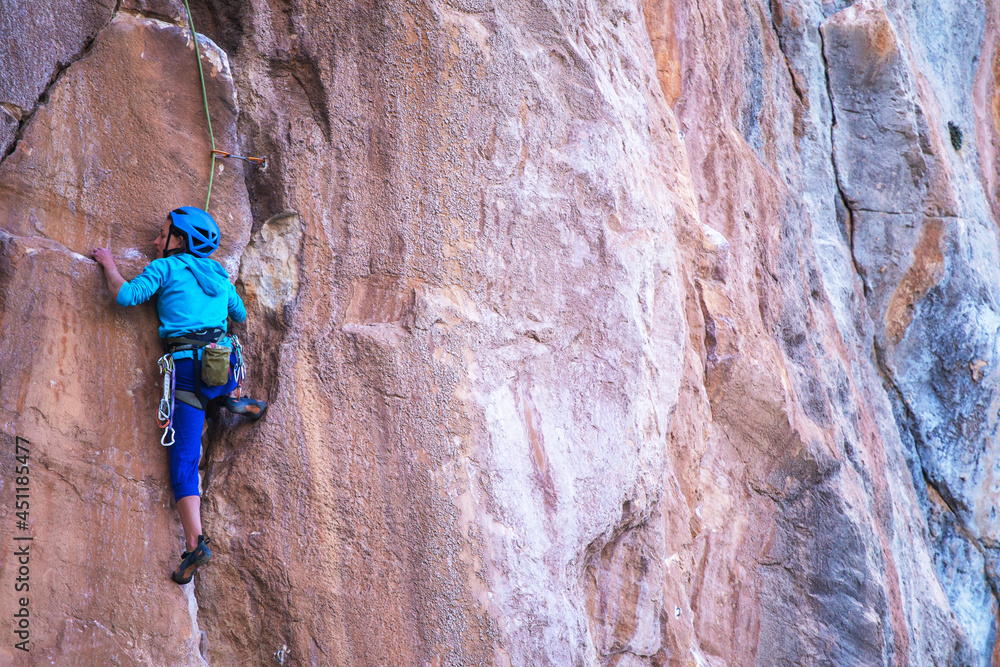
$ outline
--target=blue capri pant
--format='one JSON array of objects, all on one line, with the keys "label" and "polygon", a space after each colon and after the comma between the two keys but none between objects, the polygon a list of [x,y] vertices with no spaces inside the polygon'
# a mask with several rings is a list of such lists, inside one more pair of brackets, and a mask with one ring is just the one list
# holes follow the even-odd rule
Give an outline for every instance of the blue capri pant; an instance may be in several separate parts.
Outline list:
[{"label": "blue capri pant", "polygon": [[[201,452],[202,434],[206,412],[175,400],[173,419],[175,443],[167,448],[170,462],[171,480],[175,502],[183,497],[200,495],[200,488],[198,471]],[[226,384],[215,387],[205,386],[200,380],[201,362],[188,358],[175,360],[176,390],[183,390],[195,392],[199,389],[202,396],[209,399],[228,394],[236,388],[236,381],[232,373],[235,360],[231,356],[229,378]]]}]

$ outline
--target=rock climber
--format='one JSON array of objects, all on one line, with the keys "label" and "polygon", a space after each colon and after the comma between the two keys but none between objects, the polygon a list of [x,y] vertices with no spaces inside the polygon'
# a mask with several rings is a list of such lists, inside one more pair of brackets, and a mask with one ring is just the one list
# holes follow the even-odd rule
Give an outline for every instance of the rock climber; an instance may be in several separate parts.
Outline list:
[{"label": "rock climber", "polygon": [[119,305],[132,306],[146,301],[155,295],[160,324],[159,331],[166,353],[161,360],[161,370],[168,366],[173,375],[166,428],[172,428],[173,443],[168,448],[173,494],[185,535],[186,548],[171,578],[178,584],[190,583],[195,570],[210,560],[209,540],[201,534],[199,464],[206,404],[219,396],[227,409],[255,420],[263,416],[267,407],[266,402],[238,396],[236,375],[242,371],[242,356],[237,338],[227,335],[227,316],[240,323],[246,318],[245,307],[221,264],[208,258],[219,246],[220,234],[218,226],[209,214],[201,209],[185,206],[170,212],[155,241],[159,255],[132,282],[122,279],[108,248],[94,248],[92,257],[103,267],[109,289]]}]

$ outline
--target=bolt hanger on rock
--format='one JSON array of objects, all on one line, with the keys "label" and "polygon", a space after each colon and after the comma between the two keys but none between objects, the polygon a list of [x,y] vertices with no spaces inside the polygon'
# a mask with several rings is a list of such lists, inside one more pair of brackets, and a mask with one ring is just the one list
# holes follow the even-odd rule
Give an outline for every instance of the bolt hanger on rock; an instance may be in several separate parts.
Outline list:
[{"label": "bolt hanger on rock", "polygon": [[223,158],[230,158],[243,160],[265,168],[267,165],[267,161],[266,157],[241,156],[217,149],[212,149],[212,155]]}]

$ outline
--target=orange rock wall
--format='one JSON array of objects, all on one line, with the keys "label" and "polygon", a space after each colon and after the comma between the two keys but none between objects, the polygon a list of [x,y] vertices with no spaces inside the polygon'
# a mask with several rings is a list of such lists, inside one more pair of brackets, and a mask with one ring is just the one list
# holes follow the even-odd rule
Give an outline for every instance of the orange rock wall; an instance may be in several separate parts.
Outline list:
[{"label": "orange rock wall", "polygon": [[[271,402],[267,418],[253,426],[210,407],[203,462],[203,519],[217,555],[188,587],[168,579],[183,544],[155,419],[158,344],[154,308],[115,306],[89,249],[109,245],[128,279],[148,262],[165,211],[204,202],[209,149],[191,34],[177,0],[128,0],[115,6],[61,1],[46,7],[10,0],[0,8],[0,180],[0,607],[3,664],[652,666],[993,664],[997,622],[997,414],[1000,237],[996,229],[996,6],[799,0],[597,2],[454,0],[427,2],[196,0],[193,6],[217,145],[238,154],[268,156],[266,169],[220,160],[210,209],[223,231],[219,258],[245,297],[249,391]],[[31,535],[30,653],[15,648],[17,538]],[[30,441],[30,526],[17,526],[14,437]]]}]

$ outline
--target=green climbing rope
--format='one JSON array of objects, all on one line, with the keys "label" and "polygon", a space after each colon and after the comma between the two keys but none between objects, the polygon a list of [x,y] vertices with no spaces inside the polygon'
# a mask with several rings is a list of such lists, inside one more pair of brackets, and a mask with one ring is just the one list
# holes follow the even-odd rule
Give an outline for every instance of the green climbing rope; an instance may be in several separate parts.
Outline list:
[{"label": "green climbing rope", "polygon": [[211,159],[211,167],[205,207],[208,212],[212,189],[216,159],[214,133],[213,133],[206,90],[203,70],[197,36],[188,2],[188,0],[183,0],[186,11],[191,32],[194,43],[198,65],[201,87],[212,150]]}]

